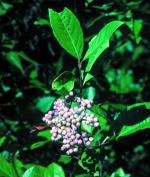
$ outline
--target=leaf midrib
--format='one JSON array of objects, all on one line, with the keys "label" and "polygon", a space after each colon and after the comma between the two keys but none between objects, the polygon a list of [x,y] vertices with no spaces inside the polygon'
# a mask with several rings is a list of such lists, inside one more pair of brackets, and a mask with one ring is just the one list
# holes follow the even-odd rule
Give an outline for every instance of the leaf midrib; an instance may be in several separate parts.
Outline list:
[{"label": "leaf midrib", "polygon": [[61,19],[61,14],[60,13],[58,14],[62,23],[68,34],[74,49],[77,56],[79,60],[80,58],[77,51],[71,36],[69,33],[68,29],[67,28],[63,22],[62,17]]}]

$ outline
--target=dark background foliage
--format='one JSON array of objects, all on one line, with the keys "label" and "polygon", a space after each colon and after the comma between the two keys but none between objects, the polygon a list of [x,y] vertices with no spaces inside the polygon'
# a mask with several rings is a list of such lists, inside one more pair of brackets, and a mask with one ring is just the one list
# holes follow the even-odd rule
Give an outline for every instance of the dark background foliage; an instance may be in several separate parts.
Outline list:
[{"label": "dark background foliage", "polygon": [[[122,27],[120,31],[114,36],[109,48],[102,56],[101,60],[98,60],[92,72],[96,79],[92,81],[88,86],[93,86],[96,90],[95,102],[104,103],[111,103],[115,106],[110,111],[110,115],[121,109],[124,104],[129,105],[138,102],[149,101],[150,95],[150,83],[149,36],[149,2],[142,0],[134,0],[130,1],[126,0],[103,1],[51,0],[21,0],[5,1],[1,0],[0,3],[7,3],[11,6],[2,11],[0,8],[0,24],[0,83],[0,137],[5,137],[5,140],[0,147],[0,151],[7,156],[14,155],[18,150],[19,154],[19,159],[25,163],[32,163],[44,165],[48,165],[50,162],[57,161],[61,153],[59,150],[59,145],[54,143],[49,143],[42,147],[31,150],[30,145],[39,140],[35,132],[31,133],[31,131],[35,125],[43,125],[42,120],[43,112],[39,110],[37,104],[41,98],[51,96],[57,97],[56,93],[51,89],[51,83],[60,73],[66,70],[73,70],[77,65],[76,61],[62,49],[54,38],[51,29],[48,24],[40,24],[39,19],[43,19],[48,20],[48,7],[61,12],[65,6],[70,8],[76,15],[80,21],[83,28],[86,43],[85,50],[88,46],[87,41],[107,23],[113,20],[121,20],[134,23],[136,19],[142,20],[142,28],[140,32],[141,41],[137,42],[136,36],[126,27]],[[103,170],[110,174],[120,166],[133,177],[146,177],[150,176],[149,163],[149,152],[150,144],[149,140],[150,136],[149,131],[145,131],[137,133],[122,140],[115,142],[105,150],[107,158],[103,163]],[[124,86],[122,91],[118,90],[120,82],[126,76],[122,74],[117,82],[117,89],[111,89],[111,84],[105,75],[110,76],[122,69],[131,74],[134,81]],[[74,161],[67,165],[62,165],[68,175],[74,166]],[[76,172],[83,172],[78,166]],[[136,89],[130,90],[130,84]],[[107,73],[107,71],[112,71],[112,73]]]}]

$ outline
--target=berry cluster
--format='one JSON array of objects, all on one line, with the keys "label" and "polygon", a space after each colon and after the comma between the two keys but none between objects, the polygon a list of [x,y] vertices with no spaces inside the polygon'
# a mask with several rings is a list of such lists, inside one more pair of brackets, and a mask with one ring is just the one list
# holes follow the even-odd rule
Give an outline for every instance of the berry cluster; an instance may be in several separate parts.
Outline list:
[{"label": "berry cluster", "polygon": [[[92,142],[93,138],[89,136],[86,132],[81,132],[81,122],[84,121],[84,123],[91,126],[98,127],[99,125],[97,118],[92,114],[88,114],[86,111],[87,108],[91,108],[92,104],[92,101],[74,96],[73,92],[70,92],[69,95],[65,96],[65,99],[58,99],[54,102],[53,109],[54,110],[50,111],[44,116],[43,121],[47,123],[51,128],[52,138],[53,141],[61,140],[62,142],[61,150],[66,152],[67,154],[71,154],[78,151],[78,149],[79,145],[83,144],[86,146],[90,146],[91,142]],[[71,107],[71,103],[76,103],[77,106],[73,107]]]}]

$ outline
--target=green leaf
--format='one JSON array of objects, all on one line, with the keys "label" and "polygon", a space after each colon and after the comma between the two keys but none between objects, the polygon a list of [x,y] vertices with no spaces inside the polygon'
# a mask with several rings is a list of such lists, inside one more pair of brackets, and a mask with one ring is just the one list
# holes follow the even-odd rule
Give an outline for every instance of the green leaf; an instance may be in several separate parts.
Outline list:
[{"label": "green leaf", "polygon": [[85,77],[83,83],[84,86],[85,84],[85,83],[92,79],[94,76],[92,74],[88,73],[85,75]]},{"label": "green leaf", "polygon": [[35,65],[39,64],[38,63],[29,57],[24,51],[13,51],[16,52],[16,53],[18,56],[26,61]]},{"label": "green leaf", "polygon": [[49,13],[50,23],[51,26],[55,37],[59,43],[67,52],[73,56],[78,59],[80,59],[82,54],[84,43],[82,28],[81,29],[80,23],[76,17],[72,12],[72,11],[67,8],[64,8],[64,10],[62,12],[58,13],[55,11],[51,9],[49,9]]},{"label": "green leaf", "polygon": [[140,42],[142,38],[141,39],[140,33],[142,29],[143,25],[143,21],[140,19],[135,19],[135,20],[127,22],[126,23],[128,27],[129,27],[133,34],[132,38],[134,39],[137,44],[139,44],[139,42]]},{"label": "green leaf", "polygon": [[39,148],[43,146],[47,143],[49,142],[47,141],[39,141],[35,143],[33,143],[30,147],[30,149],[33,150]]},{"label": "green leaf", "polygon": [[100,32],[95,36],[93,37],[89,43],[89,47],[85,55],[83,60],[84,60],[88,59],[88,63],[86,67],[86,72],[89,72],[94,64],[98,58],[102,53],[105,49],[109,47],[109,41],[113,33],[122,25],[123,25],[123,22],[119,21],[113,21],[104,26]]},{"label": "green leaf", "polygon": [[6,136],[4,136],[0,138],[0,148],[6,140],[7,139]]},{"label": "green leaf", "polygon": [[139,92],[143,89],[142,88],[139,83],[134,83],[134,76],[132,70],[125,70],[124,68],[120,69],[117,70],[112,68],[113,69],[108,70],[106,74],[105,75],[105,76],[107,79],[110,85],[110,90],[117,93],[122,94],[126,94],[132,92]]},{"label": "green leaf", "polygon": [[40,98],[37,100],[36,108],[42,112],[44,112],[44,113],[48,111],[51,107],[55,99],[55,97],[49,96],[45,96]]},{"label": "green leaf", "polygon": [[25,174],[24,172],[23,177],[53,177],[49,175],[48,174],[46,170],[47,169],[43,167],[38,165],[34,165],[36,166],[31,167],[25,171]]},{"label": "green leaf", "polygon": [[82,174],[78,174],[74,176],[76,177],[93,177],[89,174],[86,173]]},{"label": "green leaf", "polygon": [[15,173],[11,165],[1,156],[0,157],[0,176],[3,177],[16,177]]},{"label": "green leaf", "polygon": [[71,162],[72,159],[71,156],[67,155],[61,155],[58,160],[59,163],[67,164]]},{"label": "green leaf", "polygon": [[55,163],[52,163],[48,166],[47,170],[51,177],[65,177],[65,175],[64,171],[61,166]]},{"label": "green leaf", "polygon": [[150,128],[150,116],[148,117],[144,120],[139,123],[133,125],[127,126],[126,125],[122,127],[117,137],[118,138],[130,135],[139,131]]},{"label": "green leaf", "polygon": [[127,106],[127,109],[128,111],[134,108],[137,108],[141,106],[145,106],[145,109],[150,109],[150,102],[141,102],[143,103],[138,103]]},{"label": "green leaf", "polygon": [[92,100],[93,100],[96,94],[96,89],[93,87],[91,86],[85,89],[85,93],[84,94],[87,99]]},{"label": "green leaf", "polygon": [[102,130],[108,130],[109,128],[109,126],[107,118],[107,113],[99,106],[101,105],[93,105],[91,109],[91,110],[95,115],[97,118],[98,118],[101,129]]},{"label": "green leaf", "polygon": [[126,174],[122,168],[118,168],[116,171],[111,174],[111,177],[130,177],[131,175],[130,174]]},{"label": "green leaf", "polygon": [[18,53],[14,51],[12,51],[5,53],[3,52],[4,57],[13,65],[17,68],[22,72],[23,72],[23,68],[19,55],[18,57]]},{"label": "green leaf", "polygon": [[22,59],[32,64],[37,65],[38,63],[36,62],[28,56],[22,51],[12,51],[8,52],[3,52],[4,57],[13,65],[18,68],[21,72],[23,72],[23,68],[21,60]]},{"label": "green leaf", "polygon": [[82,121],[81,123],[81,127],[82,131],[89,132],[87,133],[92,134],[94,128],[91,126],[86,124],[85,121]]},{"label": "green leaf", "polygon": [[36,134],[40,137],[42,137],[47,139],[48,140],[52,139],[51,138],[51,135],[50,130],[42,130],[44,131],[40,131]]},{"label": "green leaf", "polygon": [[41,18],[37,19],[35,22],[34,20],[34,25],[45,26],[43,25],[49,26],[49,21],[48,20],[43,18]]},{"label": "green leaf", "polygon": [[73,90],[75,81],[75,77],[74,76],[71,72],[66,71],[61,74],[53,81],[52,85],[52,89],[57,91],[59,94],[64,95],[72,90]]},{"label": "green leaf", "polygon": [[0,2],[0,16],[2,16],[7,15],[5,14],[9,11],[8,10],[13,8],[13,5],[9,3],[4,2]]},{"label": "green leaf", "polygon": [[83,152],[80,159],[78,161],[79,166],[83,167],[81,168],[88,172],[90,171],[86,163],[85,163],[88,158],[88,156],[86,152],[87,151],[83,151]]}]

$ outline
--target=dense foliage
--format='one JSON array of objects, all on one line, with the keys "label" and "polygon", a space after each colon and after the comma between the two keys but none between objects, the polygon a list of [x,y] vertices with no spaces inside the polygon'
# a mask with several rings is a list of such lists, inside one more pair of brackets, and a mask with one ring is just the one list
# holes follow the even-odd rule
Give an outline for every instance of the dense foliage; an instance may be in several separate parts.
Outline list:
[{"label": "dense foliage", "polygon": [[[149,10],[150,6],[147,1],[141,0],[121,0],[107,1],[85,0],[81,1],[73,0],[72,1],[66,0],[32,0],[28,1],[18,0],[8,1],[4,0],[0,0],[0,56],[1,60],[0,69],[0,162],[0,177],[83,177],[146,177],[150,176],[149,164],[150,132],[149,134],[150,122],[150,70],[148,29],[149,27]],[[68,137],[66,129],[62,129],[59,133],[59,128],[65,128],[65,126],[70,127]],[[69,139],[71,146],[67,144]],[[68,116],[73,116],[70,120]]]}]

